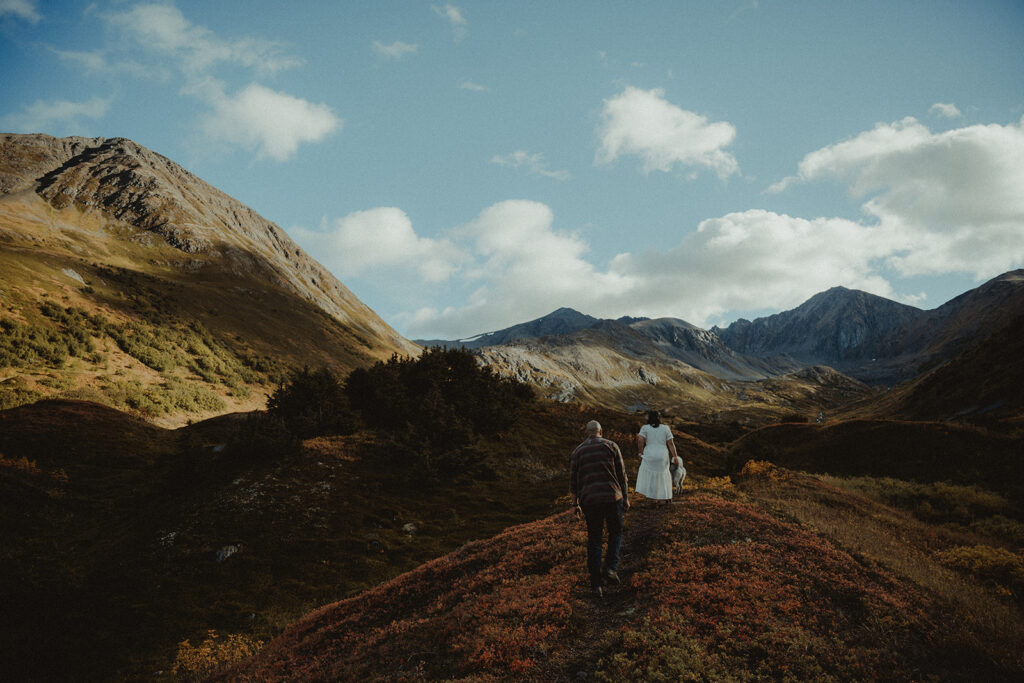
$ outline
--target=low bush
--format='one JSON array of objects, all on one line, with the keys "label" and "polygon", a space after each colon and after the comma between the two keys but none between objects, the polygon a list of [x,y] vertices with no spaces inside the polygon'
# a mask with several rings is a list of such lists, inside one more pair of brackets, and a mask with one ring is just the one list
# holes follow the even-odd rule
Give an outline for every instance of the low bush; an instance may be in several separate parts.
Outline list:
[{"label": "low bush", "polygon": [[180,680],[189,681],[202,681],[231,666],[252,656],[262,648],[262,642],[240,634],[231,634],[222,639],[215,630],[208,630],[207,636],[201,644],[194,646],[187,640],[181,641],[171,673]]},{"label": "low bush", "polygon": [[1024,602],[1024,558],[1004,548],[978,545],[974,546],[958,546],[936,554],[936,558],[945,565],[969,574],[985,583],[992,585],[1001,592],[1012,595],[1020,602]]}]

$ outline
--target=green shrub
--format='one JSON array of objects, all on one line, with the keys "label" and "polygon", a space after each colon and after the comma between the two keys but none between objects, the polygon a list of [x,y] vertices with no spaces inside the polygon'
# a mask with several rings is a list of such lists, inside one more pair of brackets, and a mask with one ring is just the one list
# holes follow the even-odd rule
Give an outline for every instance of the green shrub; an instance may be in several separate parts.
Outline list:
[{"label": "green shrub", "polygon": [[995,586],[1000,592],[1012,594],[1019,601],[1024,600],[1024,558],[1004,548],[999,548],[982,545],[975,546],[960,546],[936,554],[937,559],[948,566],[972,575],[984,582]]}]

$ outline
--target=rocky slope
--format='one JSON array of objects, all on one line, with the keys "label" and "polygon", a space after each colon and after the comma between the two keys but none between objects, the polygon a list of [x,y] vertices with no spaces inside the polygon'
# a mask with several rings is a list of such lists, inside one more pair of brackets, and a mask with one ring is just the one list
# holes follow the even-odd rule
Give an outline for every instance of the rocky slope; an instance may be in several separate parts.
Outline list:
[{"label": "rocky slope", "polygon": [[[227,408],[248,408],[246,395],[258,406],[261,394],[287,366],[328,364],[345,371],[397,353],[416,354],[418,347],[401,337],[274,224],[161,155],[123,138],[54,138],[43,135],[1,135],[0,146],[0,316],[23,338],[46,336],[51,347],[76,336],[90,351],[50,354],[60,362],[32,361],[40,350],[27,343],[7,351],[20,363],[0,370],[0,384],[13,379],[24,397],[54,395],[54,384],[64,394],[83,391],[99,401],[110,397],[108,378],[115,373],[143,387],[163,387],[169,381],[202,382]],[[206,376],[225,363],[249,367],[237,391],[229,392]],[[206,368],[165,360],[169,353],[185,360],[207,349],[216,357]],[[74,311],[75,320],[88,322],[71,327],[48,302]],[[147,342],[144,350],[116,330],[137,325],[133,339]],[[87,318],[99,315],[103,324]]]}]

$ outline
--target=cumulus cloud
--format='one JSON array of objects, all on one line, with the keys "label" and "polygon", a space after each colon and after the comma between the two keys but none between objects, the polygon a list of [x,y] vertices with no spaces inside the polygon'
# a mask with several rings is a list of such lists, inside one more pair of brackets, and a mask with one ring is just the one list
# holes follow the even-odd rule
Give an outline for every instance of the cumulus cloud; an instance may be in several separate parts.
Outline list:
[{"label": "cumulus cloud", "polygon": [[887,264],[903,275],[965,272],[981,279],[1024,264],[1024,160],[1024,119],[1011,125],[975,125],[934,134],[913,117],[889,124],[879,124],[872,130],[809,154],[799,163],[797,176],[782,183],[834,180],[847,185],[852,197],[863,200],[862,208],[889,237],[889,241],[900,245],[887,257]]},{"label": "cumulus cloud", "polygon": [[451,4],[446,4],[442,6],[433,6],[433,11],[439,16],[447,20],[452,29],[454,38],[457,40],[464,38],[468,30],[468,23],[462,13],[461,9]]},{"label": "cumulus cloud", "polygon": [[282,161],[293,157],[301,143],[320,141],[342,126],[342,122],[327,105],[313,103],[254,83],[233,94],[227,94],[217,86],[209,84],[196,92],[203,92],[214,108],[201,118],[201,129],[210,138],[257,151],[259,155]]},{"label": "cumulus cloud", "polygon": [[[445,253],[459,254],[458,267],[449,268],[447,286],[465,291],[461,303],[442,309],[431,301],[428,289],[406,281],[397,305],[407,307],[395,320],[411,336],[423,338],[461,338],[542,316],[564,305],[598,316],[614,318],[624,315],[673,316],[704,327],[726,321],[723,316],[736,311],[795,307],[818,292],[839,284],[916,305],[923,295],[896,291],[892,277],[967,272],[981,279],[1024,265],[1024,120],[1008,125],[978,125],[934,134],[913,118],[873,128],[809,154],[800,162],[792,183],[835,182],[845,185],[864,210],[861,220],[833,217],[805,218],[758,209],[735,212],[701,221],[695,230],[681,224],[678,239],[599,261],[592,257],[586,234],[558,227],[551,207],[535,201],[511,200],[491,205],[469,222],[445,233]],[[436,253],[437,241],[417,236],[408,219],[398,211],[399,238],[361,242],[363,251],[350,245],[354,258],[374,263],[391,256],[373,256],[374,250],[427,257]],[[394,258],[421,283],[428,278],[413,256]],[[532,156],[526,152],[519,156],[525,166]],[[384,244],[415,245],[405,250]]]},{"label": "cumulus cloud", "polygon": [[27,133],[45,132],[54,133],[57,126],[69,132],[80,132],[81,118],[98,119],[106,115],[113,98],[101,98],[97,97],[83,102],[74,102],[65,100],[37,101],[20,112],[6,116],[3,120],[4,127],[14,132]]},{"label": "cumulus cloud", "polygon": [[644,172],[659,171],[667,172],[677,165],[686,168],[706,168],[712,170],[722,179],[738,172],[738,163],[732,155],[723,149],[732,143],[736,134],[735,128],[727,122],[709,122],[707,118],[667,102],[663,89],[644,90],[628,86],[623,92],[605,101],[598,133],[601,145],[595,159],[597,164],[608,164],[625,155],[637,156],[642,160]]},{"label": "cumulus cloud", "polygon": [[530,153],[521,149],[506,155],[496,155],[491,159],[491,163],[518,169],[522,168],[532,174],[562,180],[567,180],[571,178],[571,174],[564,170],[550,170],[540,153]]},{"label": "cumulus cloud", "polygon": [[941,117],[953,119],[962,117],[962,113],[960,111],[954,104],[948,103],[934,103],[930,109],[930,113],[934,114]]},{"label": "cumulus cloud", "polygon": [[408,54],[415,53],[418,49],[418,45],[414,44],[408,44],[400,41],[396,41],[390,44],[385,44],[376,40],[373,43],[373,50],[377,53],[388,58],[398,60]]},{"label": "cumulus cloud", "polygon": [[38,23],[42,18],[38,11],[35,0],[0,0],[0,18],[7,15],[12,15],[33,24]]},{"label": "cumulus cloud", "polygon": [[174,5],[154,4],[139,4],[125,12],[108,15],[108,21],[138,43],[145,50],[174,58],[186,73],[194,75],[204,73],[217,64],[224,63],[253,68],[263,74],[271,74],[302,65],[304,60],[283,53],[283,46],[276,42],[253,37],[230,39],[222,38],[206,27],[191,23]]},{"label": "cumulus cloud", "polygon": [[475,263],[461,274],[477,283],[464,305],[440,310],[431,306],[407,312],[398,320],[416,337],[459,338],[539,317],[567,305],[593,315],[614,318],[625,314],[680,317],[701,327],[715,323],[724,312],[779,306],[797,306],[815,293],[839,284],[890,297],[897,296],[887,281],[876,273],[877,263],[893,248],[878,229],[842,219],[807,220],[760,210],[734,213],[706,221],[676,244],[633,254],[623,252],[602,267],[586,259],[590,247],[580,234],[555,230],[553,212],[544,204],[522,200],[497,203],[454,233],[473,253]]},{"label": "cumulus cloud", "polygon": [[342,278],[385,269],[415,272],[424,283],[436,283],[448,279],[459,267],[465,257],[460,249],[446,239],[431,239],[418,236],[415,232],[410,218],[402,210],[392,207],[381,207],[353,213],[330,224],[325,222],[320,232],[294,227],[290,233]]}]

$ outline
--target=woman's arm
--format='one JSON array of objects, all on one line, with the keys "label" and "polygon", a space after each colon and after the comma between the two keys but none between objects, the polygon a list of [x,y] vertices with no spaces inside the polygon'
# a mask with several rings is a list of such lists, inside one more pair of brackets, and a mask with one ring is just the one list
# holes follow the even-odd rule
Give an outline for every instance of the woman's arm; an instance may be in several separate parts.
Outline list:
[{"label": "woman's arm", "polygon": [[670,466],[672,461],[678,458],[678,454],[674,443],[674,439],[669,439],[666,443],[668,449],[671,454],[671,456],[669,460]]},{"label": "woman's arm", "polygon": [[642,435],[637,436],[638,450],[638,454],[642,455],[644,451],[646,443],[646,438]]}]

